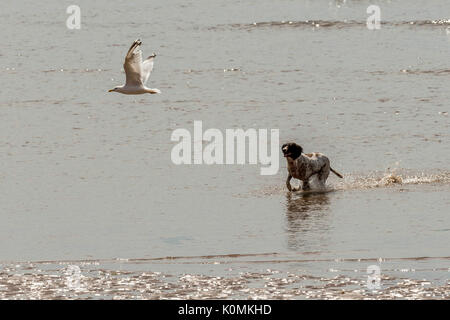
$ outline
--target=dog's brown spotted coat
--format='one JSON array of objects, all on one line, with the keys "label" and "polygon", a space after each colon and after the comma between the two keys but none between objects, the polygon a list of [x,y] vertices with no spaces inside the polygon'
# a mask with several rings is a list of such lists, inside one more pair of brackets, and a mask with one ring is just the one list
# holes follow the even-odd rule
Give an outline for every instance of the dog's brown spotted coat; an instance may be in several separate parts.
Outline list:
[{"label": "dog's brown spotted coat", "polygon": [[294,143],[287,143],[282,146],[282,151],[287,160],[289,174],[286,181],[286,185],[289,191],[296,191],[300,189],[292,189],[290,181],[293,177],[302,181],[302,190],[310,190],[309,180],[312,176],[317,174],[318,180],[322,187],[325,187],[325,183],[331,171],[341,178],[343,177],[330,167],[330,160],[325,155],[316,152],[307,154],[302,154],[302,147]]}]

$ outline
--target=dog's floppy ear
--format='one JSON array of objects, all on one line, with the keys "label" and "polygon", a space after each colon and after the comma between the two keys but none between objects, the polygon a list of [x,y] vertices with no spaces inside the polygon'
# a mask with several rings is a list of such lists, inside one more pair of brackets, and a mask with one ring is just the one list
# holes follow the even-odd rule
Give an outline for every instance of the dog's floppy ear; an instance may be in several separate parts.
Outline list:
[{"label": "dog's floppy ear", "polygon": [[293,143],[290,147],[291,153],[292,154],[291,156],[293,160],[297,159],[301,154],[303,150],[302,147],[297,144]]}]

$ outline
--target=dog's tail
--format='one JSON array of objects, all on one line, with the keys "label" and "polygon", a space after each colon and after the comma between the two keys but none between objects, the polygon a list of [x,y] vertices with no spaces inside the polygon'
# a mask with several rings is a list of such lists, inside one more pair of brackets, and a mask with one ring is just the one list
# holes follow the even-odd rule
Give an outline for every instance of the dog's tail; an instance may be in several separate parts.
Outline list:
[{"label": "dog's tail", "polygon": [[332,168],[330,166],[330,170],[336,175],[340,178],[343,178],[343,176]]}]

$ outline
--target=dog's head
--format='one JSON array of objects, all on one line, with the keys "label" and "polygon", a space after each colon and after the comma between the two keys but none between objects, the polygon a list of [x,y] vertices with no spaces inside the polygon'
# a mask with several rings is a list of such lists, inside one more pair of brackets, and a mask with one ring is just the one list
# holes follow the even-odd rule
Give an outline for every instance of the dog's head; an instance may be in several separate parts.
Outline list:
[{"label": "dog's head", "polygon": [[289,157],[293,159],[294,160],[298,158],[301,154],[303,150],[301,146],[300,146],[295,143],[285,143],[287,144],[283,144],[282,149],[281,147],[284,157]]}]

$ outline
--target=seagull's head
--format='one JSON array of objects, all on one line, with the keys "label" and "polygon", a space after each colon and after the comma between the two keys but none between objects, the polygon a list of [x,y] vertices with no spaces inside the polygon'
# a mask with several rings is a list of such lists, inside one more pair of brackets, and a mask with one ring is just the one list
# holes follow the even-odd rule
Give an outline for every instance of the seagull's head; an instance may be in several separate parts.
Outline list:
[{"label": "seagull's head", "polygon": [[117,92],[118,91],[118,87],[116,87],[114,88],[107,91],[109,92]]}]

